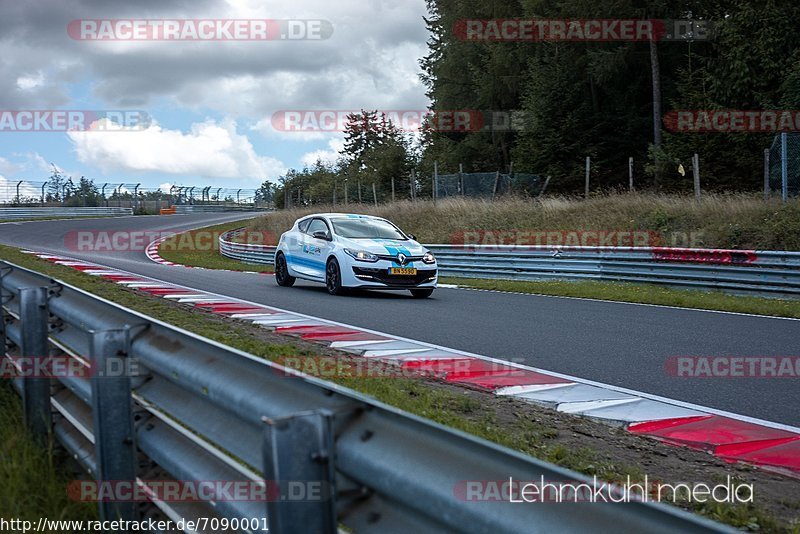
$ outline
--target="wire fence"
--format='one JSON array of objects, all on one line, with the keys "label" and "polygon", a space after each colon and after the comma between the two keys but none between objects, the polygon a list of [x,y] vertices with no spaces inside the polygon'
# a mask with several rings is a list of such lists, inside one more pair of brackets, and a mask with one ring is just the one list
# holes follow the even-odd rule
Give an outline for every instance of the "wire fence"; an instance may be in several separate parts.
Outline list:
[{"label": "wire fence", "polygon": [[499,195],[518,195],[537,196],[542,192],[545,181],[542,176],[526,173],[503,174],[498,172],[485,172],[481,173],[463,173],[438,175],[436,179],[436,198],[443,198],[461,196],[483,198],[493,198]]},{"label": "wire fence", "polygon": [[800,133],[785,133],[776,136],[769,151],[768,162],[768,189],[770,193],[778,193],[785,199],[789,197],[800,195]]},{"label": "wire fence", "polygon": [[168,187],[152,188],[133,183],[93,183],[84,187],[71,181],[57,180],[37,181],[0,179],[0,206],[16,206],[23,207],[46,206],[85,207],[125,207],[153,211],[172,205],[236,205],[241,206],[272,205],[272,198],[262,198],[257,189],[229,188],[206,186],[191,186],[175,185]]},{"label": "wire fence", "polygon": [[367,176],[360,178],[338,179],[334,181],[303,182],[290,182],[283,184],[276,198],[276,207],[288,208],[304,206],[323,205],[346,206],[350,204],[367,204],[378,205],[401,200],[431,199],[434,195],[438,199],[454,197],[493,198],[506,195],[529,196],[540,196],[546,190],[549,180],[542,176],[529,173],[509,173],[489,172],[422,175],[412,171],[408,176],[373,181]]}]

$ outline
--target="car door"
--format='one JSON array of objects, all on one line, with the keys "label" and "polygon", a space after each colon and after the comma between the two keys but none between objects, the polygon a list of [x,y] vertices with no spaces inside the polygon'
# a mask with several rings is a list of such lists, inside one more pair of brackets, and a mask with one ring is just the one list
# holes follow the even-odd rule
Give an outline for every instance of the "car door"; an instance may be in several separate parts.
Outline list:
[{"label": "car door", "polygon": [[305,277],[311,277],[313,274],[306,260],[304,249],[307,244],[306,239],[306,232],[312,219],[307,219],[299,223],[296,230],[288,233],[285,240],[285,248],[287,264],[294,275]]},{"label": "car door", "polygon": [[[307,271],[311,277],[321,280],[325,279],[325,267],[326,261],[331,249],[331,232],[326,222],[320,218],[313,218],[305,233],[302,253],[301,255],[303,260],[299,261]],[[326,238],[315,237],[314,233],[324,233]]]}]

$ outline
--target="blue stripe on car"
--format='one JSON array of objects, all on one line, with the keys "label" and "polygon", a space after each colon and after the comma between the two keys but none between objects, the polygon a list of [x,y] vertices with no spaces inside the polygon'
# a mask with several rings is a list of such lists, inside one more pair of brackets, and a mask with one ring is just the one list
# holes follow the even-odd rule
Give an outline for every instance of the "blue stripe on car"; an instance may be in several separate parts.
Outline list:
[{"label": "blue stripe on car", "polygon": [[286,254],[287,262],[301,266],[325,269],[325,261],[314,260],[309,258],[307,258]]}]

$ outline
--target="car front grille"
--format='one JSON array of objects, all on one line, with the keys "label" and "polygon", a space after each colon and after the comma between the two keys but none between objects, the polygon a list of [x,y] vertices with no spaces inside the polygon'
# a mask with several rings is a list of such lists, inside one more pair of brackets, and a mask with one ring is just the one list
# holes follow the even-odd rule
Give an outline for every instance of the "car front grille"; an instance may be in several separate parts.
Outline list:
[{"label": "car front grille", "polygon": [[387,269],[372,268],[353,267],[353,271],[356,277],[362,280],[382,283],[388,286],[398,286],[402,287],[419,285],[431,281],[436,277],[437,271],[436,269],[417,270],[417,275],[389,275]]},{"label": "car front grille", "polygon": [[[378,254],[377,256],[380,260],[384,260],[397,263],[397,255],[386,255]],[[406,256],[406,264],[417,261],[422,261],[423,256]]]}]

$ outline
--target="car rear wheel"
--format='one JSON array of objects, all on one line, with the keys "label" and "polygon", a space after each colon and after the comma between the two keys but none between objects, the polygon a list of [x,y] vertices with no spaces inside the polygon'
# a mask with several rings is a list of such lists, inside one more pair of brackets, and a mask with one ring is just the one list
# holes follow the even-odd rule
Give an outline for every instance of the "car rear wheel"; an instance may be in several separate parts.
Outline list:
[{"label": "car rear wheel", "polygon": [[411,289],[410,292],[414,298],[426,298],[432,295],[435,289],[432,288],[425,288],[421,289]]},{"label": "car rear wheel", "polygon": [[328,292],[332,295],[340,295],[344,294],[345,290],[342,286],[342,282],[341,273],[338,261],[333,257],[328,260],[326,267],[326,287]]},{"label": "car rear wheel", "polygon": [[284,287],[291,287],[296,282],[296,278],[289,275],[287,263],[283,253],[279,253],[276,258],[275,273],[275,278],[278,285]]}]

